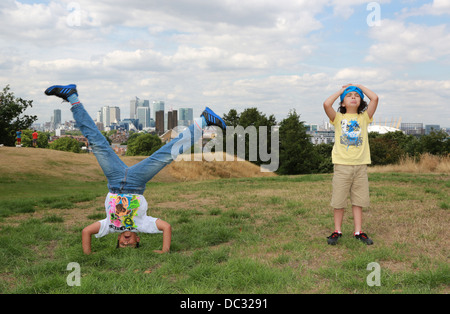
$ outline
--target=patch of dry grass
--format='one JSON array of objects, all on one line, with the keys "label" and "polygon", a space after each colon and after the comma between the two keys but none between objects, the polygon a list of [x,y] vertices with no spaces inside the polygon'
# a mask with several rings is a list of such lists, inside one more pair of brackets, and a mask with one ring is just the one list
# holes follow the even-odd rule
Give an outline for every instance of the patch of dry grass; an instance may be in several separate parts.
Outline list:
[{"label": "patch of dry grass", "polygon": [[[47,149],[32,148],[0,147],[0,170],[3,174],[28,173],[39,175],[51,176],[57,178],[68,178],[75,175],[79,180],[93,181],[106,180],[94,154],[79,154]],[[182,160],[173,162],[156,175],[152,181],[161,182],[195,181],[210,180],[222,178],[264,177],[276,175],[273,173],[264,173],[260,171],[260,167],[244,160],[234,161],[227,161],[227,155],[223,155],[222,161],[207,161],[201,156],[191,154],[189,161]],[[148,157],[142,156],[122,156],[121,158],[129,167]]]},{"label": "patch of dry grass", "polygon": [[441,173],[450,174],[450,155],[444,156],[438,156],[427,153],[422,155],[417,159],[412,157],[407,156],[402,158],[398,164],[379,166],[370,167],[368,172],[395,172],[418,173]]}]

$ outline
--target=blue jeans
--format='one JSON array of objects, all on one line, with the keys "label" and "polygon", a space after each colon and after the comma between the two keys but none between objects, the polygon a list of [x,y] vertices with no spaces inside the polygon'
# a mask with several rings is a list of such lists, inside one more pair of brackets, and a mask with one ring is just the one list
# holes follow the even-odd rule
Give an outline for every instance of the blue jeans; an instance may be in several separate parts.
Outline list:
[{"label": "blue jeans", "polygon": [[91,148],[108,180],[108,188],[111,193],[118,194],[143,194],[147,182],[153,178],[158,172],[173,161],[177,156],[190,148],[202,135],[201,126],[201,121],[195,123],[170,142],[163,146],[149,157],[130,167],[125,164],[112,149],[109,143],[99,130],[90,116],[81,103],[71,106],[71,110],[77,126],[88,140]]}]

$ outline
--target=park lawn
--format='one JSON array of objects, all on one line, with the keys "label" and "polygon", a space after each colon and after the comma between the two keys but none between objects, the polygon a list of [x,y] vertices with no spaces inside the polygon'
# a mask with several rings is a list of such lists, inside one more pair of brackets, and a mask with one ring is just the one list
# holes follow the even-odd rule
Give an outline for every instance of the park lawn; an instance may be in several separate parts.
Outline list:
[{"label": "park lawn", "polygon": [[[364,230],[376,243],[369,247],[352,238],[353,224],[350,207],[344,219],[343,236],[337,246],[328,246],[325,239],[333,230],[333,212],[329,205],[332,174],[228,179],[186,182],[149,182],[145,193],[149,206],[148,214],[169,222],[173,229],[171,253],[160,255],[152,252],[162,247],[162,235],[141,234],[141,248],[115,249],[116,235],[91,240],[94,254],[86,256],[81,251],[81,230],[87,225],[105,217],[104,198],[107,192],[105,180],[68,180],[51,176],[29,174],[7,175],[0,174],[0,278],[0,293],[129,293],[198,294],[247,293],[251,294],[368,293],[449,293],[448,238],[450,180],[446,174],[370,173],[371,207],[364,209]],[[79,286],[68,286],[69,263],[79,263],[81,276]],[[369,286],[366,281],[372,270],[367,266],[377,263],[380,267],[380,285]]]}]

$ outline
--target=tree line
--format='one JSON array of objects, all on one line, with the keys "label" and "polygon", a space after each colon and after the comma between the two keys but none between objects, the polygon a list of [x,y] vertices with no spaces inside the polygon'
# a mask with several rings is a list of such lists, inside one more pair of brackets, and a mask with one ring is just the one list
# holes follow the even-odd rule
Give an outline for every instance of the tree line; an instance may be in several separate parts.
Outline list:
[{"label": "tree line", "polygon": [[[277,173],[281,175],[309,174],[314,173],[329,173],[333,171],[333,165],[331,159],[332,144],[323,144],[313,145],[308,134],[304,121],[301,121],[300,115],[293,109],[289,112],[287,117],[278,123],[273,115],[268,116],[254,107],[239,112],[233,108],[222,117],[228,126],[247,128],[254,125],[257,133],[261,132],[259,126],[266,126],[268,131],[267,140],[267,149],[270,150],[271,144],[271,127],[279,125],[279,165]],[[433,131],[429,134],[418,137],[404,134],[400,131],[383,134],[369,133],[369,141],[371,153],[372,165],[384,165],[397,163],[405,156],[419,158],[421,154],[427,153],[443,156],[450,154],[450,143],[447,132],[441,131]],[[13,146],[15,142],[15,132],[19,129],[23,129],[22,145],[26,147],[32,147],[31,135],[33,131],[28,129],[37,118],[36,116],[22,115],[27,108],[32,106],[32,102],[15,97],[7,85],[0,94],[0,143],[9,146]],[[157,135],[142,133],[132,133],[125,144],[127,145],[127,156],[149,156],[163,145],[162,141]],[[46,132],[39,132],[37,147],[69,151],[77,153],[81,152],[81,144],[76,139],[65,137],[56,140],[49,145],[48,141],[50,134]],[[259,165],[264,163],[259,156],[256,160],[249,158],[249,145],[250,141],[248,133],[241,139],[234,133],[234,152],[238,151],[236,146],[245,143],[245,159]],[[109,142],[111,142],[106,133],[102,132]],[[226,144],[222,148],[226,153]]]}]

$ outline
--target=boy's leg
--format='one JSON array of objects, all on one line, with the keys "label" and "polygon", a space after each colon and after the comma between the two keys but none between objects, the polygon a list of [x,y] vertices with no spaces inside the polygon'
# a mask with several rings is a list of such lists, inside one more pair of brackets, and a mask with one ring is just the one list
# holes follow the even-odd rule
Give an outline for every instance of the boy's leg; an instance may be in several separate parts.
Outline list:
[{"label": "boy's leg", "polygon": [[127,185],[131,188],[135,188],[142,187],[166,166],[172,162],[179,155],[191,148],[196,141],[201,138],[203,133],[202,129],[206,125],[202,118],[197,118],[195,122],[179,135],[179,136],[163,146],[147,158],[135,165],[129,168],[127,179]]},{"label": "boy's leg", "polygon": [[200,118],[195,119],[193,124],[183,132],[175,139],[174,139],[154,153],[149,157],[135,165],[129,168],[127,180],[127,186],[132,189],[144,189],[146,183],[150,180],[160,171],[169,164],[181,154],[190,149],[201,137],[203,133],[203,128],[213,125],[218,126],[224,130],[226,129],[226,124],[221,118],[210,109],[207,106]]},{"label": "boy's leg", "polygon": [[357,233],[361,232],[362,228],[362,207],[353,205],[352,208],[354,223],[354,232]]},{"label": "boy's leg", "polygon": [[98,129],[94,122],[81,103],[72,106],[71,110],[77,126],[88,140],[94,154],[105,175],[108,179],[108,181],[113,181],[122,180],[124,177],[124,172],[127,167],[123,161],[118,156],[111,147],[109,143],[104,136]]},{"label": "boy's leg", "polygon": [[334,221],[335,231],[341,232],[342,228],[341,230],[342,226],[343,218],[345,210],[346,209],[342,208],[340,209],[334,209]]},{"label": "boy's leg", "polygon": [[113,185],[114,187],[119,186],[124,177],[127,166],[122,161],[115,153],[110,146],[108,142],[98,129],[94,122],[81,103],[78,98],[76,87],[76,85],[71,85],[63,86],[57,85],[49,87],[45,92],[46,95],[53,95],[63,99],[71,103],[71,109],[74,118],[83,135],[87,138],[92,149],[103,171],[109,182],[109,186]]},{"label": "boy's leg", "polygon": [[369,187],[367,171],[367,165],[360,165],[355,167],[355,173],[351,190],[350,194],[351,198],[353,215],[354,219],[354,231],[357,233],[361,232],[362,228],[362,208],[370,206]]}]

